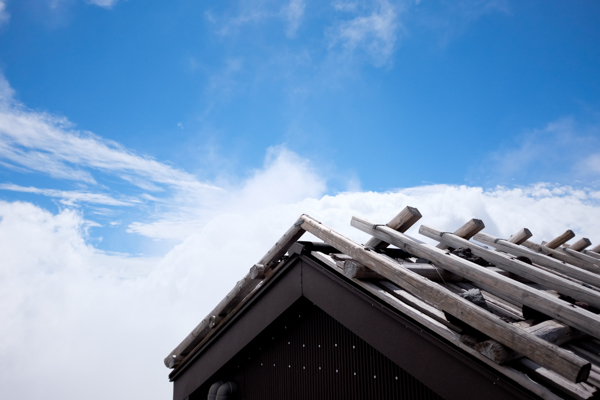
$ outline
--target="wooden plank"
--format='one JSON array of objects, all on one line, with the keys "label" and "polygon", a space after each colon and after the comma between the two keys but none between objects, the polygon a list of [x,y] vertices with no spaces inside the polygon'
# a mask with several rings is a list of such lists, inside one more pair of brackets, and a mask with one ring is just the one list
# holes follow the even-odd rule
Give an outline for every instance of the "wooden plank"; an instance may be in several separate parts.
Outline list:
[{"label": "wooden plank", "polygon": [[[560,400],[563,398],[558,396],[544,386],[534,381],[524,373],[509,366],[501,365],[495,363],[468,346],[460,342],[460,335],[439,322],[408,305],[373,283],[366,281],[354,280],[355,283],[385,303],[396,309],[405,315],[439,335],[454,345],[511,379],[542,398],[546,400]],[[310,254],[333,269],[338,270],[335,261],[328,255],[318,252],[313,252]],[[567,390],[571,387],[570,385],[562,390]]]},{"label": "wooden plank", "polygon": [[522,229],[513,235],[507,240],[510,242],[519,245],[533,236],[529,229],[525,228],[522,228]]},{"label": "wooden plank", "polygon": [[572,252],[565,248],[561,248],[551,249],[544,245],[540,245],[529,241],[524,241],[522,246],[534,251],[586,270],[595,274],[600,274],[600,262],[594,258],[578,252]]},{"label": "wooden plank", "polygon": [[[449,291],[445,288],[401,266],[397,263],[358,244],[330,229],[308,216],[303,214],[303,228],[335,248],[357,260],[412,294],[440,308],[501,343],[523,354],[542,365],[557,372],[575,382],[585,380],[589,374],[590,364],[584,360],[507,323],[495,315]],[[432,259],[433,258],[446,257],[461,264],[471,264],[461,259],[447,256],[445,252],[432,246],[435,251],[423,251],[425,245],[419,244],[407,238],[410,243],[408,246],[394,238],[406,236],[386,226],[375,226],[369,222],[360,223],[355,216],[352,221],[352,225],[388,243],[396,245],[400,243],[404,249],[417,256]],[[497,277],[504,278],[500,275],[489,272]],[[368,229],[362,229],[365,223]]]},{"label": "wooden plank", "polygon": [[[468,240],[476,234],[485,228],[483,221],[479,219],[472,219],[466,223],[454,232],[454,236],[455,235]],[[446,249],[449,247],[442,243],[441,243],[436,246],[440,249]]]},{"label": "wooden plank", "polygon": [[[277,264],[292,244],[296,242],[305,232],[301,227],[302,221],[298,221],[292,225],[267,253],[260,260],[242,280],[238,281],[235,286],[217,305],[171,353],[165,358],[164,363],[169,368],[175,368],[187,354],[200,343],[203,339],[210,331],[210,317],[215,316],[224,317],[232,310],[257,287],[261,281],[252,276],[256,271],[255,266],[260,264],[263,268],[263,272]],[[254,273],[252,269],[255,268]]]},{"label": "wooden plank", "polygon": [[[455,235],[440,231],[430,227],[422,225],[418,231],[425,236],[442,242],[453,247],[468,247],[474,255],[481,257],[490,262],[512,273],[520,276],[563,294],[570,296],[577,300],[585,302],[600,308],[600,292],[577,284],[571,281],[558,276],[516,259],[512,259],[508,255],[483,248],[474,243],[455,236]],[[598,322],[600,325],[600,317],[598,317]]]},{"label": "wooden plank", "polygon": [[[532,262],[564,274],[596,287],[600,287],[600,276],[596,274],[564,263],[556,259],[529,249],[523,246],[519,246],[502,239],[481,232],[474,236],[474,240],[516,256],[523,256],[529,258]],[[529,243],[527,241],[523,243]]]},{"label": "wooden plank", "polygon": [[582,238],[576,242],[568,247],[570,250],[580,252],[585,249],[591,245],[591,241],[587,238]]},{"label": "wooden plank", "polygon": [[551,249],[555,249],[574,237],[576,236],[572,230],[567,230],[562,234],[548,242],[545,246]]},{"label": "wooden plank", "polygon": [[[396,230],[400,232],[404,232],[416,223],[422,216],[418,209],[407,205],[404,209],[391,220],[386,225],[392,229]],[[368,247],[379,248],[385,248],[390,245],[376,238],[372,238],[364,244]]]}]

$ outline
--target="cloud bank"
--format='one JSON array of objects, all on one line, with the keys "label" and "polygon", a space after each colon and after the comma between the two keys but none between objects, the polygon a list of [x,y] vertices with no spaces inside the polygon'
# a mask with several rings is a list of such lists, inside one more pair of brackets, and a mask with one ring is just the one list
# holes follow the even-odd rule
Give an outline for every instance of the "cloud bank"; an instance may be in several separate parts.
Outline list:
[{"label": "cloud bank", "polygon": [[[454,230],[473,216],[484,220],[487,232],[506,237],[525,226],[533,232],[535,241],[547,240],[570,228],[596,242],[600,239],[600,192],[541,184],[521,188],[484,190],[477,187],[439,185],[410,188],[386,192],[352,192],[323,196],[324,182],[306,161],[290,152],[274,152],[263,167],[242,183],[222,208],[216,208],[192,229],[183,222],[173,221],[171,229],[189,233],[162,258],[145,258],[102,252],[87,244],[87,222],[79,210],[67,208],[54,214],[30,203],[18,202],[0,202],[0,249],[3,259],[0,269],[0,358],[7,361],[0,366],[0,386],[5,397],[23,399],[81,397],[90,399],[123,398],[164,399],[171,395],[171,387],[162,360],[270,247],[301,213],[307,213],[353,239],[363,243],[368,237],[348,225],[352,215],[359,215],[376,222],[386,222],[406,205],[416,206],[425,217],[419,222],[444,230]],[[417,236],[416,226],[407,233]]]}]

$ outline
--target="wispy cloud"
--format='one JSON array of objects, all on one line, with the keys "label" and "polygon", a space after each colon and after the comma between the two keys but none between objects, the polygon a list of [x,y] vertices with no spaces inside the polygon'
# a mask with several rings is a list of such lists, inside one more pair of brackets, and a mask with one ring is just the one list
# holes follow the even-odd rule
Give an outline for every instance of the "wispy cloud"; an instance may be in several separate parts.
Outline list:
[{"label": "wispy cloud", "polygon": [[563,118],[556,121],[549,123],[544,127],[527,131],[518,136],[516,140],[510,143],[506,143],[502,148],[491,155],[483,168],[494,174],[494,180],[508,182],[518,175],[521,181],[542,181],[569,183],[575,183],[579,180],[585,181],[589,185],[598,185],[600,181],[600,132],[600,124],[582,124],[571,118]]},{"label": "wispy cloud", "polygon": [[10,18],[10,14],[6,11],[6,1],[4,0],[0,0],[0,26],[1,26],[6,23],[7,23]]},{"label": "wispy cloud", "polygon": [[268,2],[253,0],[238,2],[236,12],[232,15],[217,16],[210,12],[204,14],[208,21],[216,25],[218,34],[225,36],[234,35],[238,33],[243,26],[261,23],[267,20],[276,20],[283,21],[285,25],[285,32],[288,37],[294,37],[302,22],[304,15],[306,5],[304,0],[291,0],[284,2],[281,6],[280,2]]},{"label": "wispy cloud", "polygon": [[72,206],[82,202],[89,203],[116,206],[130,206],[140,202],[135,199],[122,200],[118,200],[104,194],[86,192],[82,191],[65,191],[53,189],[43,189],[32,187],[24,187],[13,184],[0,184],[0,190],[5,190],[37,194],[43,195],[48,197],[59,198],[61,203],[65,205]]},{"label": "wispy cloud", "polygon": [[353,2],[338,2],[333,4],[337,10],[351,14],[350,18],[337,23],[328,30],[330,48],[341,47],[346,54],[352,54],[357,51],[362,51],[368,55],[376,65],[382,65],[388,62],[395,48],[401,26],[398,18],[400,10],[398,4],[393,4],[386,0],[377,0],[369,3],[369,7],[359,7]]},{"label": "wispy cloud", "polygon": [[90,4],[91,4],[99,6],[105,8],[111,8],[116,4],[118,0],[85,0]]},{"label": "wispy cloud", "polygon": [[94,184],[95,180],[91,171],[95,171],[115,175],[144,189],[151,188],[158,191],[161,185],[198,194],[208,190],[220,190],[216,186],[198,181],[193,175],[146,156],[138,155],[113,141],[107,140],[91,133],[74,129],[67,119],[48,114],[29,110],[11,99],[12,91],[5,80],[0,80],[0,94],[5,99],[0,109],[0,157],[4,162],[59,179],[66,179]]}]

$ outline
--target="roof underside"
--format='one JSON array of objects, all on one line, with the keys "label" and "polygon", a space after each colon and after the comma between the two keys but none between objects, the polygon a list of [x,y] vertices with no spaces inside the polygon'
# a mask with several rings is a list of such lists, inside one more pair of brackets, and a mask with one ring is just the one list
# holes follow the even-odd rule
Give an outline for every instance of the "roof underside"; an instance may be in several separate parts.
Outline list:
[{"label": "roof underside", "polygon": [[454,347],[542,398],[592,398],[600,385],[600,262],[599,246],[586,250],[590,243],[586,238],[565,245],[574,235],[570,230],[550,242],[537,244],[528,240],[532,234],[526,229],[522,229],[506,240],[483,233],[484,223],[479,220],[471,220],[452,234],[421,225],[419,233],[440,243],[436,247],[402,234],[422,216],[415,208],[407,207],[387,224],[376,224],[356,217],[351,221],[353,226],[374,236],[364,244],[357,244],[304,214],[215,308],[165,360],[166,365],[174,369],[171,378],[179,374],[231,321],[245,306],[253,301],[286,262],[292,246],[306,230],[325,242],[311,245],[309,255],[341,280],[345,280],[394,310],[416,322]]}]

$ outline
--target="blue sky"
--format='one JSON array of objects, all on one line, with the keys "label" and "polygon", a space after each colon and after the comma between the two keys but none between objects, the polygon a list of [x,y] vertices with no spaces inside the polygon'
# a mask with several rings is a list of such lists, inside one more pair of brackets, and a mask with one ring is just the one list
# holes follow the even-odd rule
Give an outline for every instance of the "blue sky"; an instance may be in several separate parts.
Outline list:
[{"label": "blue sky", "polygon": [[[0,66],[10,91],[9,108],[36,118],[44,115],[47,123],[69,136],[95,135],[90,140],[145,160],[152,159],[193,181],[226,189],[240,184],[264,165],[270,147],[283,147],[311,163],[326,182],[325,193],[334,194],[349,190],[384,191],[433,184],[519,187],[542,182],[597,188],[600,169],[600,51],[599,4],[589,1],[558,3],[549,8],[545,2],[473,1],[450,2],[332,1],[241,1],[210,3],[191,1],[139,1],[11,0],[3,2],[0,42]],[[1,174],[3,200],[28,200],[57,212],[60,195],[48,196],[48,190],[74,191],[120,199],[137,207],[101,204],[97,201],[68,201],[96,223],[91,238],[101,249],[134,253],[163,252],[171,246],[148,245],[142,237],[123,233],[133,222],[150,223],[162,206],[149,198],[171,201],[177,188],[155,176],[91,162],[65,159],[59,162],[60,173],[33,167],[27,161],[4,155]],[[64,148],[47,149],[14,142],[10,144],[39,160],[39,154],[59,160]],[[16,191],[16,186],[40,189],[36,193]],[[104,207],[104,216],[89,207]]]},{"label": "blue sky", "polygon": [[[37,363],[19,363],[0,371],[0,386],[24,399],[68,395],[64,387],[88,398],[135,397],[140,394],[117,390],[126,372],[113,361],[124,353],[135,352],[136,387],[145,387],[147,398],[163,398],[171,391],[161,360],[285,230],[304,211],[357,240],[365,239],[348,228],[349,216],[359,214],[382,223],[407,204],[419,208],[430,225],[451,231],[471,217],[482,218],[491,234],[508,235],[527,225],[537,241],[550,239],[569,228],[598,242],[600,233],[600,101],[600,3],[594,1],[522,2],[505,0],[422,1],[282,1],[0,0],[0,251],[5,261],[0,270],[0,324],[13,330],[0,332],[0,359],[21,359],[25,347]],[[43,376],[52,362],[71,367],[64,349],[72,343],[84,347],[107,340],[97,353],[97,363],[77,371],[82,388],[71,388],[60,374],[47,376],[35,389],[26,384],[32,368]],[[158,333],[140,341],[142,331]],[[104,386],[94,376],[116,383]]]}]

